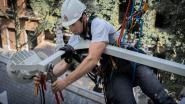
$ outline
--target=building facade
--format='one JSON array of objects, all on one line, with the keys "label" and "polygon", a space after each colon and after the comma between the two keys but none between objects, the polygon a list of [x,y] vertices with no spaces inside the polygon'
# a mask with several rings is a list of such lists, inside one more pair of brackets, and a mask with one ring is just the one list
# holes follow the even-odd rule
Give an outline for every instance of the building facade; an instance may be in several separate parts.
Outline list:
[{"label": "building facade", "polygon": [[[39,24],[39,18],[36,18],[36,16],[34,16],[34,14],[29,3],[29,0],[15,0],[16,2],[18,12],[17,13],[18,18],[19,22],[19,25],[21,29],[19,39],[17,47],[19,47],[19,49],[17,50],[23,49],[30,50],[28,49],[33,49],[37,44],[41,42],[43,37],[44,37],[44,32],[40,33],[38,37],[34,38],[34,32],[37,27]],[[16,28],[14,14],[12,5],[14,0],[4,0],[0,0],[0,47],[4,49],[12,50],[16,50]],[[30,42],[28,42],[28,40],[33,40]],[[24,44],[27,43],[29,44]]]}]

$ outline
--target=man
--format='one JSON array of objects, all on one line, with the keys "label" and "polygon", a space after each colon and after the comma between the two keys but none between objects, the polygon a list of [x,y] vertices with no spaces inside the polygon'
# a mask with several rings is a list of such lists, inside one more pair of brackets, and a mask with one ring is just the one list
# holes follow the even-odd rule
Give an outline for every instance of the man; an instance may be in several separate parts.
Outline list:
[{"label": "man", "polygon": [[[62,6],[62,15],[61,13],[62,20],[62,25],[65,27],[69,27],[70,31],[76,35],[72,38],[80,36],[86,39],[91,39],[91,43],[90,43],[87,56],[75,70],[64,79],[59,79],[52,84],[52,90],[55,92],[62,90],[72,83],[80,78],[84,75],[92,70],[97,64],[108,43],[112,43],[115,42],[114,37],[114,33],[116,32],[114,28],[111,24],[106,21],[96,17],[92,20],[88,20],[88,17],[85,12],[86,6],[78,0],[65,0]],[[120,104],[136,104],[133,93],[132,88],[137,85],[139,85],[144,93],[150,97],[156,104],[174,104],[173,99],[168,96],[155,76],[149,67],[143,65],[139,65],[136,67],[135,78],[134,82],[132,81],[131,70],[131,64],[129,61],[121,59],[116,59],[116,64],[118,64],[118,71],[113,70],[108,67],[104,67],[105,74],[104,79],[108,80],[104,80],[105,94],[107,98],[107,103]],[[70,60],[64,59],[54,66],[53,72],[57,77],[63,74],[69,66]],[[67,47],[70,48],[69,45],[73,45],[73,39],[70,39]],[[89,21],[91,22],[89,26]],[[102,62],[105,63],[105,60]],[[110,73],[115,72],[112,74]]]}]

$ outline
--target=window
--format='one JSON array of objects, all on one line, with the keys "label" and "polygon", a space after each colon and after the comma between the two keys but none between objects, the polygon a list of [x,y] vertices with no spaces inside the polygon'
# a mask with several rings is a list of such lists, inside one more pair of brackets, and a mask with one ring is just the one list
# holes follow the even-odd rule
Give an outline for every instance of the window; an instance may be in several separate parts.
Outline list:
[{"label": "window", "polygon": [[29,49],[32,50],[37,46],[37,38],[38,37],[34,36],[34,32],[32,31],[30,31],[26,30],[27,36],[28,42],[29,40],[28,45]]},{"label": "window", "polygon": [[9,36],[10,45],[10,49],[16,49],[16,40],[15,33],[15,29],[11,28],[8,28]]},{"label": "window", "polygon": [[11,0],[7,0],[8,8],[11,9],[12,9],[13,3],[13,1]]}]

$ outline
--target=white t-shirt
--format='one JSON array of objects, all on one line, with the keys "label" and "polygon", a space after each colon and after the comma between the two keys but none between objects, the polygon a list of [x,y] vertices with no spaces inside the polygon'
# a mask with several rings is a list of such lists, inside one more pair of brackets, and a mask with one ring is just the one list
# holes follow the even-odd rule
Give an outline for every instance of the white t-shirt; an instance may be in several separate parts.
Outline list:
[{"label": "white t-shirt", "polygon": [[[91,24],[91,30],[92,38],[91,42],[99,42],[103,41],[109,43],[109,35],[110,35],[114,34],[116,30],[115,29],[110,23],[104,20],[97,17],[95,18],[94,18]],[[69,45],[73,46],[79,42],[79,35],[74,35],[72,36],[71,36],[68,42]]]},{"label": "white t-shirt", "polygon": [[99,18],[95,18],[92,22],[91,29],[92,38],[91,42],[97,42],[104,41],[108,43],[109,41],[109,35],[113,34],[115,32],[115,28],[112,26],[114,25],[112,25],[108,22],[104,20]]}]

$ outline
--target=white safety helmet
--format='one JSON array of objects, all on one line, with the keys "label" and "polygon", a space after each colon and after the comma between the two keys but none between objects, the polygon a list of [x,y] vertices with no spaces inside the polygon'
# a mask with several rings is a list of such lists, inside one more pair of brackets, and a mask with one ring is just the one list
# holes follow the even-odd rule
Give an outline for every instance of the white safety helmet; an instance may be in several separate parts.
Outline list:
[{"label": "white safety helmet", "polygon": [[78,20],[79,20],[82,15],[83,12],[85,11],[86,7],[81,1],[77,0],[65,0],[62,6],[61,10],[62,26],[67,27],[71,25],[77,21]]}]

